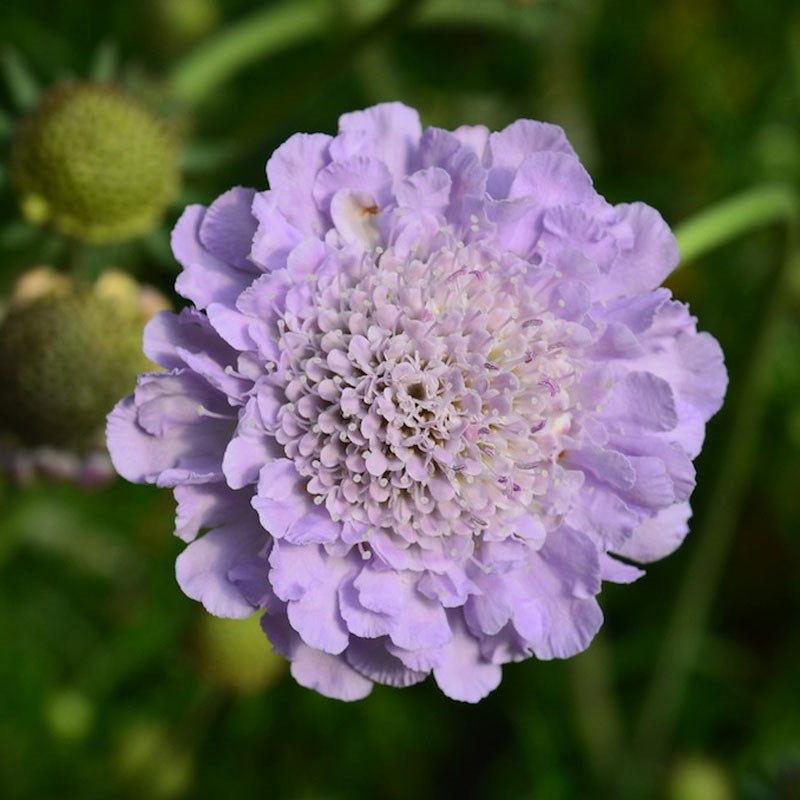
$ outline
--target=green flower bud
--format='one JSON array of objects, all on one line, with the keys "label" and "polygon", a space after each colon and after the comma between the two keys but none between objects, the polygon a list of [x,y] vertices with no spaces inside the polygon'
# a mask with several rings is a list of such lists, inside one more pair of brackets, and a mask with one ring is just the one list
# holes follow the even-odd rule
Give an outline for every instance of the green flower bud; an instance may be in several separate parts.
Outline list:
[{"label": "green flower bud", "polygon": [[122,241],[144,233],[153,228],[177,193],[179,172],[177,143],[167,127],[134,98],[110,86],[71,83],[45,93],[36,109],[18,128],[12,150],[12,175],[19,192],[23,214],[33,222],[51,224],[62,233],[93,244]]},{"label": "green flower bud", "polygon": [[167,303],[147,303],[148,295],[131,279],[119,273],[108,272],[92,287],[78,285],[46,271],[39,270],[28,276],[21,284],[0,325],[0,433],[26,447],[47,447],[79,452],[88,451],[101,442],[105,416],[117,400],[133,388],[137,374],[154,368],[141,351],[142,329],[149,312]]}]

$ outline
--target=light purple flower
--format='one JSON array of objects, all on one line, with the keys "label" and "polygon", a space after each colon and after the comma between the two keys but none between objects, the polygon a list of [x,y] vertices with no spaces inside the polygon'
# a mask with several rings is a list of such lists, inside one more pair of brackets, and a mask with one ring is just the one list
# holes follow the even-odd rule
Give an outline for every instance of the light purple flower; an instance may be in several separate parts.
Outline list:
[{"label": "light purple flower", "polygon": [[176,288],[194,307],[155,318],[146,330],[145,352],[166,371],[141,376],[137,388],[109,416],[108,443],[117,470],[129,480],[176,488],[178,535],[190,544],[176,562],[179,585],[215,615],[241,617],[263,608],[263,629],[300,684],[348,701],[366,696],[374,682],[406,687],[432,674],[446,696],[475,702],[497,687],[506,661],[570,657],[586,648],[603,621],[596,597],[604,580],[631,582],[642,573],[626,561],[649,562],[671,553],[686,535],[694,470],[706,423],[720,407],[727,380],[719,345],[660,284],[679,261],[675,240],[659,214],[644,204],[610,206],[597,192],[560,128],[524,119],[495,134],[482,127],[423,130],[414,109],[389,103],[341,117],[338,136],[298,134],[279,147],[266,165],[271,190],[230,189],[209,207],[189,206],[173,231],[173,250],[184,268]]}]

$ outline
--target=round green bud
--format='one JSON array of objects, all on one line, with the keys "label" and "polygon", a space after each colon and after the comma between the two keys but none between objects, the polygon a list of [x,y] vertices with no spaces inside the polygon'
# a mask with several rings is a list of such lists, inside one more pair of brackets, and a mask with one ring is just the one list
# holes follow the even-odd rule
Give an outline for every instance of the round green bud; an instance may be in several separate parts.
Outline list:
[{"label": "round green bud", "polygon": [[169,129],[136,99],[111,86],[80,83],[70,83],[46,93],[33,113],[21,123],[15,135],[11,158],[12,176],[18,190],[24,215],[33,222],[51,224],[62,233],[93,244],[123,241],[144,233],[153,228],[176,195],[179,181],[179,155],[176,141]]},{"label": "round green bud", "polygon": [[154,368],[141,351],[142,331],[147,314],[141,305],[141,290],[135,282],[119,273],[110,272],[91,288],[53,279],[50,290],[26,296],[24,292],[11,302],[0,325],[0,432],[28,447],[46,446],[80,452],[91,448],[101,441],[105,417],[116,402],[133,388],[137,374]]}]

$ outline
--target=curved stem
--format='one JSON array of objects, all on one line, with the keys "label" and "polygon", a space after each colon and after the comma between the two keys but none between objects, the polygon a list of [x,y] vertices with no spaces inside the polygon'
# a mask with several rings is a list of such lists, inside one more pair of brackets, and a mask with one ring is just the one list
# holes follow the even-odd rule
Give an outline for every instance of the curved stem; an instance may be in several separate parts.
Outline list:
[{"label": "curved stem", "polygon": [[168,81],[175,96],[189,105],[198,103],[203,97],[213,94],[232,75],[254,62],[289,48],[295,44],[324,30],[328,20],[329,4],[324,0],[288,0],[280,5],[270,6],[229,27],[177,63],[170,75]]},{"label": "curved stem", "polygon": [[[227,28],[185,57],[174,66],[167,79],[174,96],[188,105],[195,105],[216,91],[235,74],[254,63],[326,32],[334,19],[335,8],[331,0],[285,0],[252,15]],[[497,28],[516,32],[522,35],[536,35],[547,28],[553,15],[569,4],[564,0],[550,7],[517,8],[483,0],[428,0],[424,3],[409,2],[409,7],[418,6],[413,22],[420,26],[460,25]],[[392,8],[392,0],[358,0],[352,7],[353,21],[366,30]]]},{"label": "curved stem", "polygon": [[706,517],[693,536],[693,552],[677,596],[651,682],[647,690],[633,741],[628,773],[622,776],[627,796],[647,796],[657,771],[663,760],[687,690],[687,680],[699,655],[721,573],[735,531],[741,503],[755,465],[760,423],[764,412],[768,380],[769,354],[777,335],[791,273],[800,263],[800,224],[797,196],[785,187],[769,186],[750,191],[700,215],[682,226],[677,233],[686,258],[694,258],[738,235],[770,223],[786,221],[786,256],[770,274],[767,293],[739,385],[732,387],[729,395],[736,400],[720,465],[712,485]]},{"label": "curved stem", "polygon": [[779,184],[769,184],[748,190],[702,212],[678,225],[675,230],[683,263],[691,261],[745,233],[773,223],[790,221],[797,218],[800,208],[797,194],[790,186]]}]

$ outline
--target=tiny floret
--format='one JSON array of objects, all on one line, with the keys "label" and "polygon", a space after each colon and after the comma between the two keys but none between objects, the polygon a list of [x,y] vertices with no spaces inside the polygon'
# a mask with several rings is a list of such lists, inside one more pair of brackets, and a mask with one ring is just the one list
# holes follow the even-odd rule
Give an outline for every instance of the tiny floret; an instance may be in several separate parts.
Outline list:
[{"label": "tiny floret", "polygon": [[218,616],[241,617],[263,610],[262,628],[299,683],[332,697],[350,701],[366,696],[375,682],[403,687],[432,676],[448,697],[475,703],[500,684],[502,664],[529,658],[566,658],[586,649],[603,621],[597,598],[603,581],[630,583],[643,573],[637,566],[674,551],[686,534],[694,470],[706,423],[721,405],[727,380],[720,346],[660,284],[679,262],[675,239],[659,214],[642,203],[612,206],[598,194],[560,127],[523,119],[494,134],[481,126],[423,130],[415,110],[393,102],[342,116],[337,136],[295,134],[267,161],[268,191],[233,188],[208,207],[189,206],[173,231],[173,250],[183,269],[175,287],[193,306],[155,317],[145,332],[145,353],[165,370],[146,374],[108,418],[108,445],[117,470],[129,480],[173,487],[177,502],[176,534],[188,542],[176,565],[182,590]]}]

